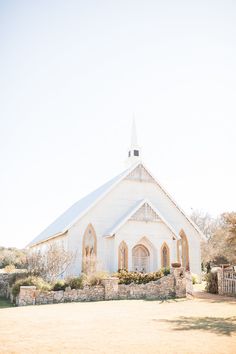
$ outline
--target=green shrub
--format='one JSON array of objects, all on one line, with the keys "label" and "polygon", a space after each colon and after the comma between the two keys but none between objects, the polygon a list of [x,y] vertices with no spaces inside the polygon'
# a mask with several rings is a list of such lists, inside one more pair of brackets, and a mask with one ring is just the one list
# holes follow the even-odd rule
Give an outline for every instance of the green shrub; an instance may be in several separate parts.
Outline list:
[{"label": "green shrub", "polygon": [[8,273],[12,273],[15,272],[16,268],[14,264],[8,264],[10,265],[6,265],[4,268],[4,272]]},{"label": "green shrub", "polygon": [[192,284],[197,284],[197,277],[194,275],[192,275]]},{"label": "green shrub", "polygon": [[9,279],[9,285],[11,288],[13,284],[17,282],[15,281],[21,280],[19,279],[24,279],[30,276],[31,274],[27,272],[23,272],[19,273],[13,273]]},{"label": "green shrub", "polygon": [[85,276],[84,277],[84,281],[86,284],[87,285],[91,286],[100,285],[103,279],[105,279],[109,276],[107,272],[96,272],[94,273],[89,274]]},{"label": "green shrub", "polygon": [[60,280],[56,281],[54,284],[53,282],[52,290],[56,291],[61,290],[65,290],[65,289],[67,285],[64,280]]},{"label": "green shrub", "polygon": [[170,268],[168,267],[164,268],[161,268],[161,272],[162,272],[164,276],[166,276],[170,274]]},{"label": "green shrub", "polygon": [[218,285],[217,272],[211,272],[207,274],[206,275],[206,291],[210,293],[217,294],[218,292]]},{"label": "green shrub", "polygon": [[149,273],[129,272],[124,270],[120,270],[119,272],[115,274],[119,279],[119,283],[122,284],[129,284],[133,283],[140,284],[145,284],[151,281],[155,281],[159,279],[163,276],[163,272],[161,271],[160,271]]},{"label": "green shrub", "polygon": [[36,289],[39,290],[47,291],[51,290],[51,285],[43,280],[42,278],[33,276],[29,276],[29,277],[17,280],[14,284],[12,288],[12,293],[15,297],[16,296],[19,294],[21,285],[22,286],[36,286]]},{"label": "green shrub", "polygon": [[84,277],[82,276],[78,277],[75,277],[66,279],[65,286],[66,287],[71,287],[71,289],[82,289],[84,286]]}]

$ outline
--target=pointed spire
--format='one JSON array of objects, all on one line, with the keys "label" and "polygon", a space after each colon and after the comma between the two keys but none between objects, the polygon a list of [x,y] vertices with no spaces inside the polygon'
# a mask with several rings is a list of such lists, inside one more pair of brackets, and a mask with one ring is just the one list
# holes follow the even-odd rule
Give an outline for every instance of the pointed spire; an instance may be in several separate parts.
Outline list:
[{"label": "pointed spire", "polygon": [[136,127],[134,113],[133,116],[132,124],[131,139],[131,145],[128,154],[128,158],[126,162],[126,166],[129,166],[139,161],[141,161],[141,156],[140,158],[141,153],[139,145],[138,147],[137,136]]},{"label": "pointed spire", "polygon": [[136,126],[135,119],[135,115],[133,114],[132,129],[131,142],[131,146],[137,146],[137,135]]}]

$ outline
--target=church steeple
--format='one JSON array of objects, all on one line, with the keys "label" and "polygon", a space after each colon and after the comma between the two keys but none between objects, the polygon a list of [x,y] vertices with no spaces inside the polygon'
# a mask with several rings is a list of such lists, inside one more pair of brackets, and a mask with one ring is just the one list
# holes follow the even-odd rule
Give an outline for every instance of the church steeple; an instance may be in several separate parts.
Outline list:
[{"label": "church steeple", "polygon": [[129,166],[141,160],[141,150],[138,144],[137,139],[137,134],[136,129],[135,118],[133,117],[132,125],[131,140],[131,144],[130,148],[128,152],[128,156],[127,163],[125,163]]}]

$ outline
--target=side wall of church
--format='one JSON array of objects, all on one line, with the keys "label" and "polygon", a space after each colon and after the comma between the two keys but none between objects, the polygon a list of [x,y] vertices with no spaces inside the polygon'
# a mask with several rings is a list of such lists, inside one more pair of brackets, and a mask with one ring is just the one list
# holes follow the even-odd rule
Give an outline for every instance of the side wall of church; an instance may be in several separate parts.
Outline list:
[{"label": "side wall of church", "polygon": [[[88,225],[91,223],[95,230],[97,238],[97,253],[98,263],[97,268],[112,271],[116,271],[118,267],[115,267],[119,241],[122,239],[121,229],[113,239],[107,239],[104,237],[114,225],[131,211],[137,203],[146,198],[150,200],[154,206],[158,209],[168,222],[173,225],[174,229],[179,231],[183,229],[187,237],[189,245],[190,268],[193,273],[200,274],[200,243],[199,236],[180,211],[175,206],[159,187],[156,183],[130,180],[125,179],[118,184],[86,214],[77,222],[72,226],[68,232],[68,247],[76,253],[76,258],[74,264],[68,271],[71,274],[80,274],[82,263],[82,244],[84,233]],[[146,229],[142,229],[141,224],[137,223],[130,228],[127,226],[124,230],[126,233],[126,242],[133,242],[129,240],[139,240],[144,236],[149,237],[157,249],[157,253],[159,256],[159,248],[163,239],[170,244],[170,237],[166,235],[164,231],[156,227],[148,229],[150,223],[147,223]],[[159,266],[161,258],[157,256],[156,265]],[[170,250],[174,247],[170,245]],[[170,256],[173,257],[173,251]],[[150,235],[146,234],[150,231]]]}]

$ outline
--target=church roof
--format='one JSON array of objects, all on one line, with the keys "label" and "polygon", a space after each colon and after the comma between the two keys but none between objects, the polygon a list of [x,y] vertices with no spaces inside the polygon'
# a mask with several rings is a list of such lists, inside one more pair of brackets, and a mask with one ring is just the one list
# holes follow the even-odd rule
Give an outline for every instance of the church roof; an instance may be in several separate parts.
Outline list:
[{"label": "church roof", "polygon": [[26,246],[30,247],[48,239],[51,238],[62,235],[67,232],[70,227],[83,215],[99,200],[118,182],[125,176],[127,175],[134,166],[127,169],[106,183],[83,198],[78,201],[74,204],[62,214],[51,224],[35,238]]},{"label": "church roof", "polygon": [[[29,247],[38,244],[47,240],[53,238],[60,236],[66,233],[72,225],[86,213],[124,178],[130,175],[132,179],[132,174],[136,167],[141,166],[146,172],[158,185],[175,206],[185,217],[192,226],[197,232],[201,238],[205,240],[205,236],[194,223],[182,210],[164,189],[160,184],[151,174],[146,167],[139,160],[121,173],[103,185],[74,204],[68,209],[51,224],[41,233],[26,246]],[[156,211],[158,215],[162,218],[166,225],[169,225],[159,211]],[[173,232],[176,236],[176,231],[171,226]]]},{"label": "church roof", "polygon": [[131,210],[124,215],[122,217],[106,234],[105,236],[108,237],[112,237],[128,220],[132,220],[132,217],[140,210],[144,207],[147,206],[151,209],[152,213],[155,214],[155,218],[150,218],[149,215],[146,215],[146,221],[158,220],[163,222],[173,235],[175,239],[180,239],[180,236],[179,236],[177,231],[171,226],[163,216],[159,210],[147,199],[143,199],[134,205]]}]

